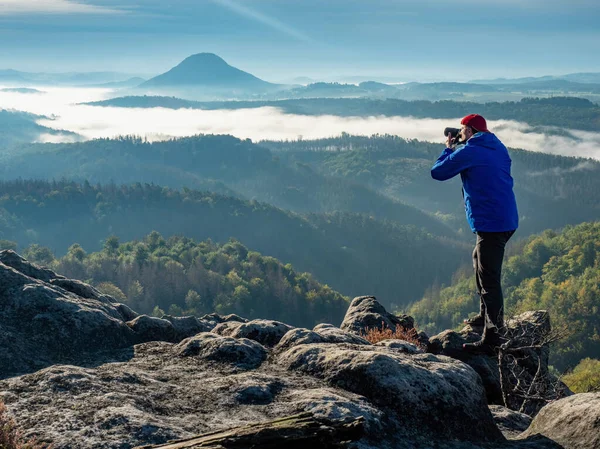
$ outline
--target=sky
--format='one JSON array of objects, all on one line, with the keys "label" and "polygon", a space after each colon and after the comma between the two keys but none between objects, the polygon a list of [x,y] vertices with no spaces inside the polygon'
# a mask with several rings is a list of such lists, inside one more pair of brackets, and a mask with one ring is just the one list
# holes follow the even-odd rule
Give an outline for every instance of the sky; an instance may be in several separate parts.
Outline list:
[{"label": "sky", "polygon": [[39,72],[92,71],[116,71],[151,76],[168,70],[189,55],[202,52],[216,53],[232,65],[269,81],[280,82],[303,76],[319,79],[353,76],[389,77],[399,81],[465,80],[483,78],[554,75],[578,72],[600,72],[600,3],[596,0],[452,0],[156,0],[0,0],[0,68]]}]

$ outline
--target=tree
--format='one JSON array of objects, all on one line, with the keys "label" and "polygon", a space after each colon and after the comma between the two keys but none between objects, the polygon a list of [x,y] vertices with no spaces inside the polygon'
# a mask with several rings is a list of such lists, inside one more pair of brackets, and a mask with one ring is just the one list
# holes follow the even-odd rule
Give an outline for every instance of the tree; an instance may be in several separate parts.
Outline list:
[{"label": "tree", "polygon": [[16,251],[17,249],[17,243],[12,241],[6,240],[0,240],[0,250],[11,250]]}]

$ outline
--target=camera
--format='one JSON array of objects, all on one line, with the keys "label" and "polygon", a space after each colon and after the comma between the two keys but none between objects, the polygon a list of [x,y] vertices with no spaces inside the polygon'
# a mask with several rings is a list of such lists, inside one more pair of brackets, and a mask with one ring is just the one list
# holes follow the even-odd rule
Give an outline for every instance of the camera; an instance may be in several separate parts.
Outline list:
[{"label": "camera", "polygon": [[447,137],[449,133],[450,134],[452,141],[453,144],[456,145],[465,143],[466,142],[459,140],[461,139],[460,132],[461,130],[457,128],[450,127],[446,127],[444,130],[444,136]]}]

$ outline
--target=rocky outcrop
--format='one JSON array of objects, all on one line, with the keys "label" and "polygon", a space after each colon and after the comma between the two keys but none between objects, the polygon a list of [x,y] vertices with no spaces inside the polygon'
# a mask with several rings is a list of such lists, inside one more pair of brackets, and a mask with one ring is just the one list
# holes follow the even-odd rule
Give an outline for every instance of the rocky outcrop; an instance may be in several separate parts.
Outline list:
[{"label": "rocky outcrop", "polygon": [[532,418],[528,415],[507,408],[499,405],[490,405],[489,407],[496,424],[506,438],[515,438],[527,429],[532,422]]},{"label": "rocky outcrop", "polygon": [[508,442],[504,439],[488,407],[481,377],[467,364],[447,356],[428,354],[416,345],[398,340],[371,344],[358,334],[375,322],[412,329],[412,319],[395,319],[371,297],[356,299],[342,329],[329,324],[321,324],[312,329],[295,329],[282,323],[211,314],[201,318],[165,316],[161,318],[143,316],[86,285],[32,265],[11,252],[1,252],[0,267],[0,396],[27,436],[51,443],[55,449],[126,448],[183,439],[307,412],[324,422],[361,419],[365,432],[362,438],[348,447],[355,449],[412,449],[416,447],[435,447],[441,449],[496,449],[557,448],[556,444],[541,435]]},{"label": "rocky outcrop", "polygon": [[138,314],[125,305],[117,303],[114,299],[79,281],[67,279],[50,270],[33,265],[11,250],[0,252],[0,379],[12,375],[30,372],[58,363],[77,363],[100,351],[109,351],[130,347],[137,343],[156,340],[176,342],[202,331],[211,329],[210,323],[201,321],[193,317],[181,318],[167,317],[160,319]]},{"label": "rocky outcrop", "polygon": [[550,373],[548,367],[549,343],[552,337],[549,315],[546,311],[527,312],[507,321],[506,342],[498,348],[495,354],[476,353],[463,349],[463,344],[481,339],[469,325],[459,332],[447,330],[429,339],[428,352],[449,356],[467,363],[479,374],[485,387],[487,399],[490,404],[504,405],[513,410],[520,411],[533,416],[550,401],[572,394],[566,386]]},{"label": "rocky outcrop", "polygon": [[407,330],[414,328],[414,322],[413,318],[407,315],[397,316],[390,313],[372,296],[362,296],[353,299],[341,325],[341,329],[347,331],[360,335],[365,335],[369,329],[380,329],[385,328],[394,331],[398,325]]},{"label": "rocky outcrop", "polygon": [[224,322],[215,327],[214,332],[220,335],[229,336],[236,338],[247,338],[258,342],[266,346],[271,347],[275,346],[292,327],[286,324],[277,321],[257,319],[247,322]]},{"label": "rocky outcrop", "polygon": [[[497,441],[503,438],[495,424],[486,403],[484,390],[478,375],[465,364],[446,357],[439,357],[428,354],[407,355],[389,352],[386,347],[364,346],[354,346],[341,347],[337,345],[310,344],[293,347],[279,356],[278,362],[287,369],[306,373],[325,380],[330,384],[360,394],[376,405],[389,408],[395,411],[403,428],[446,439],[460,439],[470,441]],[[431,415],[432,406],[436,411],[437,417]]]},{"label": "rocky outcrop", "polygon": [[198,356],[200,359],[224,363],[232,364],[240,368],[249,369],[257,368],[267,357],[267,351],[262,345],[252,340],[244,338],[238,338],[224,337],[211,333],[202,333],[183,341],[176,346],[176,355],[183,357]]},{"label": "rocky outcrop", "polygon": [[600,449],[600,393],[586,393],[573,395],[554,402],[541,409],[528,428],[520,437],[527,437],[537,434],[541,434],[559,443],[566,449]]}]

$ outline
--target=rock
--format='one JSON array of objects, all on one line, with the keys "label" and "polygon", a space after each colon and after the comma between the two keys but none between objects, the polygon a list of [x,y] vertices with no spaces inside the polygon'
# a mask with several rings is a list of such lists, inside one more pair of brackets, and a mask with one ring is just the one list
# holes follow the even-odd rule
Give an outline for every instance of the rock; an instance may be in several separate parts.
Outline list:
[{"label": "rock", "polygon": [[[481,377],[486,391],[487,399],[490,404],[507,405],[510,409],[524,412],[533,417],[549,401],[572,394],[564,384],[554,377],[548,370],[548,344],[544,342],[551,328],[548,313],[544,311],[534,311],[522,314],[508,321],[506,335],[509,341],[502,346],[502,363],[499,368],[497,354],[491,355],[464,350],[462,344],[480,339],[479,334],[472,332],[471,326],[466,326],[461,332],[445,331],[429,339],[428,352],[453,357],[470,365]],[[525,399],[524,395],[533,381],[535,384],[528,395],[535,399]]]},{"label": "rock", "polygon": [[305,344],[318,343],[344,343],[366,345],[371,345],[368,341],[356,335],[346,332],[329,324],[320,324],[311,331],[307,329],[299,328],[292,329],[285,334],[280,341],[274,348],[274,353],[280,353],[294,346]]},{"label": "rock", "polygon": [[414,322],[413,318],[407,315],[398,316],[388,313],[382,305],[372,296],[362,296],[354,298],[350,305],[341,325],[342,330],[354,333],[361,336],[365,335],[369,329],[381,328],[383,327],[395,331],[398,325],[407,330],[414,328]]},{"label": "rock", "polygon": [[53,279],[65,279],[65,278],[46,268],[40,267],[27,261],[15,252],[11,250],[2,250],[0,253],[0,263],[12,268],[28,277],[36,279],[45,282],[49,282]]},{"label": "rock", "polygon": [[379,410],[372,406],[361,396],[346,392],[342,394],[330,388],[319,388],[317,389],[311,389],[293,390],[286,394],[282,399],[296,405],[301,408],[319,418],[325,418],[331,420],[350,420],[363,417],[369,433],[374,434],[378,433],[382,431],[383,413]]},{"label": "rock", "polygon": [[374,345],[377,346],[382,346],[398,352],[410,354],[414,354],[423,353],[424,351],[415,345],[410,343],[403,340],[391,339],[389,340],[384,340],[379,342]]},{"label": "rock", "polygon": [[180,341],[187,338],[203,332],[210,332],[213,328],[211,323],[199,319],[194,316],[176,317],[168,315],[164,315],[162,319],[169,321],[172,325],[175,331],[176,341]]},{"label": "rock", "polygon": [[165,319],[155,317],[151,317],[146,315],[141,315],[131,321],[127,322],[127,324],[135,333],[138,342],[161,341],[176,342],[176,332],[171,322]]},{"label": "rock", "polygon": [[103,302],[114,303],[118,302],[108,295],[103,294],[93,287],[80,281],[72,279],[51,279],[49,282],[54,285],[83,298],[99,300]]},{"label": "rock", "polygon": [[327,343],[344,343],[366,345],[370,344],[368,341],[361,337],[349,332],[343,330],[330,324],[318,324],[313,330],[323,337]]},{"label": "rock", "polygon": [[532,421],[532,418],[528,415],[515,411],[499,405],[490,405],[489,408],[498,427],[506,438],[514,438],[520,434],[528,428]]},{"label": "rock", "polygon": [[226,336],[230,336],[236,338],[247,338],[258,342],[267,347],[272,347],[276,345],[288,331],[293,327],[277,321],[269,320],[253,320],[245,323],[231,322],[222,323],[215,328],[213,332]]},{"label": "rock", "polygon": [[[31,277],[0,262],[0,343],[2,359],[0,366],[0,378],[39,369],[59,362],[71,362],[93,352],[128,347],[136,342],[135,334],[124,322],[121,314],[113,304],[102,300],[81,297],[42,280]],[[23,267],[29,274],[35,274],[47,279],[49,275],[47,270],[40,270],[12,254],[8,255],[14,265]],[[6,259],[7,253],[1,255]]]},{"label": "rock", "polygon": [[278,356],[277,362],[288,370],[299,371],[325,380],[332,385],[362,395],[373,404],[393,410],[397,415],[403,429],[417,431],[422,434],[429,434],[432,438],[479,442],[501,441],[503,437],[494,422],[486,403],[484,390],[479,377],[468,365],[447,357],[439,357],[429,354],[412,355],[393,353],[385,348],[370,346],[341,347],[330,344],[307,344],[293,347]]},{"label": "rock", "polygon": [[263,361],[267,359],[267,351],[262,345],[250,339],[240,338],[223,337],[212,333],[202,333],[187,339],[178,344],[175,349],[176,354],[181,357],[197,357],[201,359],[230,364],[234,365],[242,369],[254,369],[261,365]]},{"label": "rock", "polygon": [[114,305],[116,309],[122,317],[123,321],[128,322],[126,321],[131,321],[140,316],[137,312],[133,311],[130,307],[125,304],[119,303],[114,304]]},{"label": "rock", "polygon": [[247,322],[248,320],[239,316],[235,314],[231,314],[223,316],[215,313],[206,314],[199,319],[206,322],[214,323],[213,327],[220,323],[229,322]]},{"label": "rock", "polygon": [[216,325],[212,330],[213,333],[224,336],[228,336],[242,323],[240,322],[235,321],[232,321],[228,322],[223,322]]},{"label": "rock", "polygon": [[600,449],[600,392],[595,393],[582,393],[558,400],[542,408],[534,419],[529,427],[520,437],[528,437],[539,433],[559,443],[566,449]]},{"label": "rock", "polygon": [[463,343],[476,341],[480,339],[480,335],[473,332],[464,331],[460,333],[448,330],[430,338],[428,351],[434,354],[445,355],[462,361],[472,367],[480,376],[484,386],[488,403],[493,404],[504,404],[500,380],[500,374],[496,358],[488,355],[470,352],[463,349]]}]

